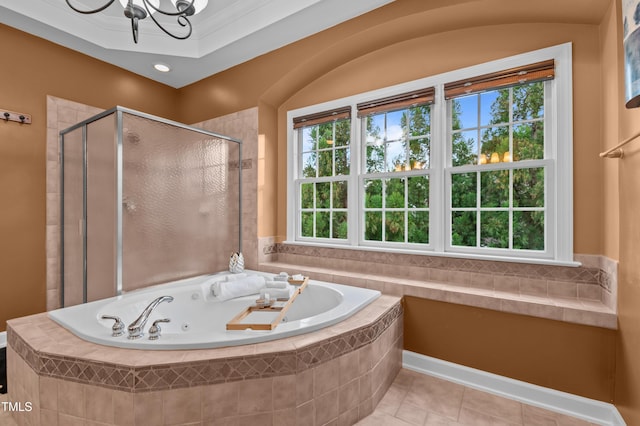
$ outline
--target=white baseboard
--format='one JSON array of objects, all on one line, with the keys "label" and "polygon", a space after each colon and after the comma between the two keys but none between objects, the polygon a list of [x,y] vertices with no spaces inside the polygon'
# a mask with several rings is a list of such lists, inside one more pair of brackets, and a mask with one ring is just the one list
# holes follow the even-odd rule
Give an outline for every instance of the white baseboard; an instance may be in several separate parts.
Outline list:
[{"label": "white baseboard", "polygon": [[7,342],[6,331],[4,332],[0,332],[0,348],[3,348],[7,346]]},{"label": "white baseboard", "polygon": [[501,376],[405,350],[403,354],[403,367],[415,371],[440,378],[537,407],[582,419],[589,422],[605,426],[626,426],[626,423],[614,405],[607,403],[555,390]]}]

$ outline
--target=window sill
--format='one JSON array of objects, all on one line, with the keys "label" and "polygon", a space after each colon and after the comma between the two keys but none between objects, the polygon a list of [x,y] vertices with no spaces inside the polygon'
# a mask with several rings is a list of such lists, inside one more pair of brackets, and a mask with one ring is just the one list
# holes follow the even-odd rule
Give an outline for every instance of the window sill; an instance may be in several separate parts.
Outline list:
[{"label": "window sill", "polygon": [[359,246],[355,246],[344,244],[337,244],[301,241],[286,240],[282,244],[287,244],[311,247],[332,248],[351,250],[379,252],[429,256],[436,257],[444,257],[478,260],[518,263],[558,266],[579,267],[582,263],[575,261],[564,261],[542,258],[536,258],[497,256],[455,252],[442,252],[419,250],[401,249],[390,247]]},{"label": "window sill", "polygon": [[504,312],[610,329],[617,329],[617,313],[599,300],[545,296],[537,296],[519,293],[484,289],[459,285],[400,278],[387,275],[372,275],[335,270],[327,268],[304,266],[279,262],[267,262],[259,264],[259,270],[275,273],[283,271],[308,275],[313,279],[375,289],[394,296],[410,296]]}]

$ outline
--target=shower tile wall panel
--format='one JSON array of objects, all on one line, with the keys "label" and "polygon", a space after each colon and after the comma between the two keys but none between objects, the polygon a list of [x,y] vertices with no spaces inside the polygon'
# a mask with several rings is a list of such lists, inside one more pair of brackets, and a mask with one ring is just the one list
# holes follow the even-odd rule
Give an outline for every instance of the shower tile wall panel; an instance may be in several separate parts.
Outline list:
[{"label": "shower tile wall panel", "polygon": [[[224,116],[198,123],[192,125],[208,130],[224,134],[239,139],[243,142],[242,149],[242,161],[239,165],[235,160],[238,156],[230,155],[229,168],[234,170],[238,167],[242,167],[242,249],[245,259],[245,267],[249,269],[258,269],[258,231],[257,190],[258,172],[257,168],[258,160],[258,108],[255,107]],[[230,179],[229,194],[230,198],[239,191],[239,187],[233,185],[234,181]],[[231,251],[230,249],[227,258]]]}]

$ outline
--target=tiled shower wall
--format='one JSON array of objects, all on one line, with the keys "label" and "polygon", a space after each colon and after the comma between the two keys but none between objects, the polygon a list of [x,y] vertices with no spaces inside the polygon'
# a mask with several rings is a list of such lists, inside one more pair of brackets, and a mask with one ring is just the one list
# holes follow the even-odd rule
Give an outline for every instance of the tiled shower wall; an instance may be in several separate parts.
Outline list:
[{"label": "tiled shower wall", "polygon": [[238,164],[230,163],[230,167],[242,167],[242,251],[244,255],[246,268],[255,270],[258,266],[258,227],[257,194],[258,172],[257,168],[258,160],[258,107],[248,109],[202,122],[191,124],[195,126],[210,131],[233,137],[242,141],[242,162]]},{"label": "tiled shower wall", "polygon": [[[59,98],[49,96],[47,100],[48,116],[47,145],[47,235],[46,245],[47,267],[47,310],[60,308],[60,193],[59,132],[99,113],[103,110]],[[255,167],[257,163],[257,107],[194,125],[217,133],[234,137],[243,140],[243,161],[238,164],[237,160],[229,162],[229,176],[236,174],[238,166],[243,168],[242,202],[244,215],[242,219],[243,248],[246,268],[257,269],[257,171]],[[225,250],[224,254],[216,254],[216,257],[224,257],[219,263],[225,266],[228,261],[228,255]],[[69,293],[81,294],[81,289],[66,288]],[[237,184],[230,181],[230,185],[234,187],[237,194]],[[229,254],[236,247],[229,247]],[[223,269],[218,265],[215,270]]]}]

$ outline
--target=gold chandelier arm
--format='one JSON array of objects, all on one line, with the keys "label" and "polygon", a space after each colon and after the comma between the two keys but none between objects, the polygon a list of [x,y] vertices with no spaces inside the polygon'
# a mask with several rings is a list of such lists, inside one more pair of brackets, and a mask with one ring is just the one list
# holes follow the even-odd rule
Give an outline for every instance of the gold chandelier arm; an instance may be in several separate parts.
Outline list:
[{"label": "gold chandelier arm", "polygon": [[67,4],[70,8],[76,12],[83,14],[91,14],[100,12],[104,10],[110,6],[116,0],[110,0],[104,5],[96,9],[90,10],[81,10],[73,6],[70,2],[70,0],[65,0]]}]

